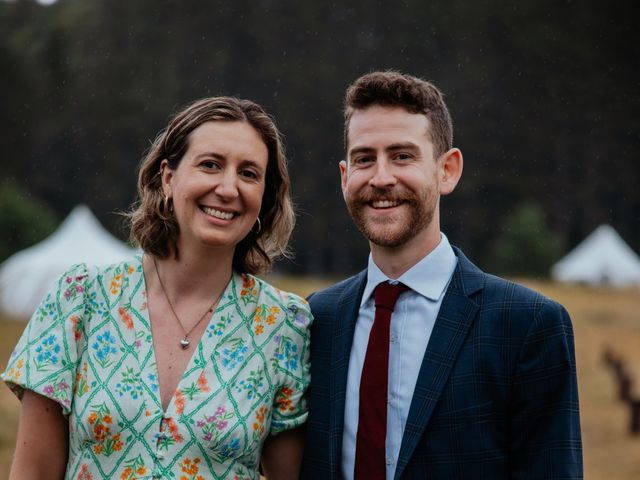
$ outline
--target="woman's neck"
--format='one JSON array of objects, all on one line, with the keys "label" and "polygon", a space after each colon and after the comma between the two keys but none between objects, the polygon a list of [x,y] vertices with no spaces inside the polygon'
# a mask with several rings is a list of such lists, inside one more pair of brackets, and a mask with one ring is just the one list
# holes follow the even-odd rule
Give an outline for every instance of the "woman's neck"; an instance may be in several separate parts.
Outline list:
[{"label": "woman's neck", "polygon": [[[152,285],[158,282],[158,276],[162,281],[166,293],[172,300],[182,298],[208,298],[219,295],[223,292],[231,277],[233,256],[226,252],[217,252],[213,250],[206,255],[195,255],[191,252],[185,250],[180,252],[178,259],[171,255],[163,259],[146,255],[145,258],[149,261],[144,264],[145,271],[152,273],[147,275],[147,281],[153,279]],[[159,284],[154,286],[160,288]]]}]

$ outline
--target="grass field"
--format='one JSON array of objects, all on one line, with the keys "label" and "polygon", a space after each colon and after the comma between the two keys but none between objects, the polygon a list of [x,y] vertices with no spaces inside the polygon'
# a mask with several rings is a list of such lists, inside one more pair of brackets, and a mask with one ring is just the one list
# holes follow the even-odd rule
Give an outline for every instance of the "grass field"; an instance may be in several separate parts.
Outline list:
[{"label": "grass field", "polygon": [[[632,437],[628,434],[629,413],[623,405],[617,401],[613,377],[602,361],[603,349],[608,346],[625,358],[634,372],[636,383],[636,395],[640,395],[640,319],[640,291],[595,290],[577,286],[564,286],[538,282],[522,281],[528,285],[565,305],[572,317],[574,325],[578,368],[585,467],[585,478],[592,480],[640,480],[640,436]],[[0,386],[0,480],[7,479],[19,415],[19,403],[6,388]],[[24,326],[21,322],[3,322],[0,318],[0,367],[3,371],[7,359]],[[323,286],[327,282],[275,277],[270,280],[282,288],[305,295]]]}]

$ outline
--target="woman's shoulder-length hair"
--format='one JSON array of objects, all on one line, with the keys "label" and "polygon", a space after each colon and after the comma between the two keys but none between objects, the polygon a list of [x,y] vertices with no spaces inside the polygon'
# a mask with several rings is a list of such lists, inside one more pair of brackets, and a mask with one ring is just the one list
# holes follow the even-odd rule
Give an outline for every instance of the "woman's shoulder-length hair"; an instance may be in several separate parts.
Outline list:
[{"label": "woman's shoulder-length hair", "polygon": [[267,270],[276,258],[289,255],[287,245],[296,220],[290,195],[290,183],[281,135],[272,119],[261,106],[251,101],[228,97],[212,97],[196,101],[174,115],[166,128],[159,133],[140,164],[137,186],[139,199],[127,216],[130,223],[130,239],[146,253],[162,258],[172,255],[179,257],[178,244],[179,226],[171,210],[165,203],[160,172],[160,166],[163,160],[167,160],[169,168],[176,169],[188,149],[190,133],[204,123],[212,121],[245,122],[251,125],[260,135],[268,150],[268,160],[263,198],[257,224],[236,247],[233,260],[233,269],[241,273],[259,274]]}]

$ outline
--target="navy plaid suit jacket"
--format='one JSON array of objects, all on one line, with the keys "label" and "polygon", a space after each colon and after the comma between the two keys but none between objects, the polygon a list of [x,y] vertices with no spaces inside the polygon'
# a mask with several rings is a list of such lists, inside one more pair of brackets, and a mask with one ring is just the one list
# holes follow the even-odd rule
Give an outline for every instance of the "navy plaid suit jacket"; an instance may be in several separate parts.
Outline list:
[{"label": "navy plaid suit jacket", "polygon": [[[458,263],[440,309],[421,367],[409,413],[395,475],[395,479],[468,480],[520,479],[582,479],[582,457],[573,335],[570,318],[562,306],[526,288],[482,272],[454,247]],[[362,293],[366,282],[366,270],[357,275],[311,296],[309,301],[315,318],[311,335],[311,376],[306,442],[301,479],[340,479],[345,397],[349,356]]]}]

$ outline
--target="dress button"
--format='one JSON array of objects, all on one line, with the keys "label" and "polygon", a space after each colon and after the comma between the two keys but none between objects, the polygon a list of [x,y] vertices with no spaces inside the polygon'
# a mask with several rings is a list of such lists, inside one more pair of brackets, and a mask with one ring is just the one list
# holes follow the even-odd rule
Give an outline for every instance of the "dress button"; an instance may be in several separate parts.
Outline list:
[{"label": "dress button", "polygon": [[161,459],[160,460],[164,459],[165,455],[164,452],[160,451],[159,450],[156,454],[157,459]]}]

